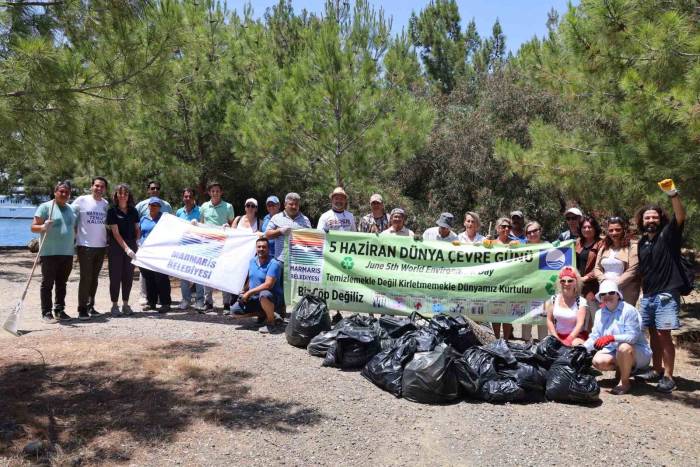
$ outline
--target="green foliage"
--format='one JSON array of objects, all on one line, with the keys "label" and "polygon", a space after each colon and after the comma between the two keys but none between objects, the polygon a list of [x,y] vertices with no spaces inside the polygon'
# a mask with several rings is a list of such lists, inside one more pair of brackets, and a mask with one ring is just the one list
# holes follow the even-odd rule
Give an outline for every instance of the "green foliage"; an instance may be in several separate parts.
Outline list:
[{"label": "green foliage", "polygon": [[[534,40],[522,48],[516,60],[518,67],[529,80],[565,98],[569,107],[586,116],[572,127],[538,124],[529,129],[534,144],[527,151],[502,145],[503,154],[511,158],[513,170],[524,173],[534,166],[540,166],[539,181],[559,188],[562,192],[577,198],[587,207],[605,212],[626,212],[629,216],[644,200],[662,200],[656,181],[672,177],[681,189],[690,211],[696,211],[700,197],[700,158],[700,117],[698,95],[700,87],[700,40],[697,5],[691,1],[613,0],[588,0],[569,10],[556,30],[553,26],[549,37],[543,41]],[[596,185],[581,182],[581,173],[595,174]],[[698,240],[697,226],[690,225],[690,234]]]},{"label": "green foliage", "polygon": [[382,186],[401,163],[423,144],[432,123],[432,110],[409,92],[421,87],[419,66],[404,35],[392,40],[382,10],[376,11],[365,1],[357,1],[352,10],[346,5],[337,7],[327,2],[325,16],[312,18],[299,37],[303,45],[293,62],[279,68],[278,62],[269,64],[261,84],[243,113],[236,102],[230,103],[228,115],[233,128],[242,119],[235,133],[243,164],[251,168],[251,175],[263,183],[284,181],[285,186],[296,186],[315,207],[312,212],[326,208],[328,192],[335,186],[345,186],[355,200],[368,197],[367,190],[374,186]]},{"label": "green foliage", "polygon": [[630,217],[637,206],[648,199],[665,202],[655,182],[666,177],[675,178],[691,216],[687,230],[696,243],[700,241],[700,227],[692,220],[700,205],[700,11],[692,0],[584,0],[560,17],[554,10],[545,19],[549,34],[524,44],[514,58],[506,52],[506,32],[496,20],[489,35],[479,36],[473,19],[463,28],[455,0],[434,0],[412,16],[407,30],[391,36],[391,20],[364,0],[352,2],[328,1],[322,14],[294,11],[292,0],[280,0],[256,20],[249,5],[235,14],[221,1],[158,0],[154,1],[64,0],[40,6],[19,1],[5,3],[0,13],[0,184],[8,185],[20,178],[30,190],[44,193],[57,178],[72,178],[83,187],[95,173],[134,185],[137,196],[149,178],[161,179],[166,197],[177,202],[182,186],[194,185],[203,201],[207,181],[218,179],[238,211],[244,198],[298,191],[304,196],[304,211],[315,216],[327,208],[329,191],[336,185],[344,186],[356,211],[374,190],[382,192],[389,203],[407,206],[413,230],[431,225],[437,212],[448,209],[460,217],[467,210],[478,210],[487,222],[516,208],[542,223],[550,235],[560,229],[561,210],[572,202],[595,214],[617,213]]},{"label": "green foliage", "polygon": [[57,177],[72,176],[101,165],[100,161],[109,158],[114,137],[115,123],[110,116],[121,111],[123,103],[137,95],[145,95],[161,91],[158,78],[177,38],[178,11],[169,0],[152,3],[66,0],[42,6],[25,5],[21,2],[7,5],[0,15],[2,26],[0,34],[0,171],[25,177],[28,185],[35,183],[44,187]]}]

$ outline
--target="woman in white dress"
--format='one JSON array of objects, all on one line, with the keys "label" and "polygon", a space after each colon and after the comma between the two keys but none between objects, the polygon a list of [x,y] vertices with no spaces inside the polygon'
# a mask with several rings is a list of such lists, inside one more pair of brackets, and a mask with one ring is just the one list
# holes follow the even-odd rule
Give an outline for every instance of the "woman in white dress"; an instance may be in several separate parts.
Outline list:
[{"label": "woman in white dress", "polygon": [[641,283],[641,278],[638,272],[638,255],[636,242],[631,242],[627,235],[626,223],[619,217],[612,217],[608,219],[606,236],[604,240],[604,245],[597,256],[594,274],[599,283],[606,279],[614,281],[622,294],[624,301],[634,306],[639,298]]}]

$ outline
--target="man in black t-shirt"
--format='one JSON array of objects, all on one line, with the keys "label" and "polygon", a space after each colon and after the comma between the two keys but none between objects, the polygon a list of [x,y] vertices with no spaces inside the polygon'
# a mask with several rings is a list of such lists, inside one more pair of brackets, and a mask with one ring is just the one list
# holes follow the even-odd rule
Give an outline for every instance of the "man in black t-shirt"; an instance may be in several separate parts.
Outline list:
[{"label": "man in black t-shirt", "polygon": [[638,376],[649,381],[658,380],[657,391],[671,393],[676,387],[673,377],[675,354],[675,348],[671,335],[671,331],[680,327],[678,315],[680,308],[680,290],[685,284],[681,263],[681,253],[682,233],[686,215],[678,193],[672,181],[666,180],[658,184],[671,199],[674,215],[670,220],[662,208],[655,205],[643,206],[636,215],[637,226],[644,233],[639,243],[639,270],[642,277],[642,286],[643,296],[640,309],[643,325],[649,329],[650,341],[653,354],[653,367],[649,372]]}]

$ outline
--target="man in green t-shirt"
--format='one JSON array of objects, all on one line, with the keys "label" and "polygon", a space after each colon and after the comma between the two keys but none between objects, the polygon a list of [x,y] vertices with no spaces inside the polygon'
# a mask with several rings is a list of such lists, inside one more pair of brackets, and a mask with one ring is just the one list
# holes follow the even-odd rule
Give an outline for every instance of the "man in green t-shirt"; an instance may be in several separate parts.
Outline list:
[{"label": "man in green t-shirt", "polygon": [[[65,313],[66,284],[72,268],[74,251],[76,216],[72,208],[67,204],[71,193],[71,186],[69,181],[58,182],[54,190],[54,200],[43,203],[36,210],[31,227],[31,232],[44,234],[43,243],[40,250],[42,278],[40,289],[42,320],[48,323],[54,323],[58,320],[71,320],[70,316]],[[52,308],[52,291],[55,285],[55,301]]]},{"label": "man in green t-shirt", "polygon": [[[221,185],[217,182],[210,182],[208,186],[208,192],[211,200],[203,203],[200,208],[200,222],[205,224],[229,228],[235,217],[232,205],[222,199],[223,191]],[[205,304],[205,312],[213,311],[213,288],[204,286]],[[231,293],[226,292],[222,292],[224,311],[226,314],[230,314],[230,308],[233,297]]]}]

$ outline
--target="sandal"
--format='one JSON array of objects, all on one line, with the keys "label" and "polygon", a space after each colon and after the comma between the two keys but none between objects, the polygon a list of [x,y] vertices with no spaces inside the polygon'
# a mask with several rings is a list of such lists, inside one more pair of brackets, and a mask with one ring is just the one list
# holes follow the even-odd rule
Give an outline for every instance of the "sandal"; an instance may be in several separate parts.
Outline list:
[{"label": "sandal", "polygon": [[609,393],[616,396],[621,395],[627,394],[631,389],[631,385],[627,387],[626,387],[619,385],[610,390]]}]

